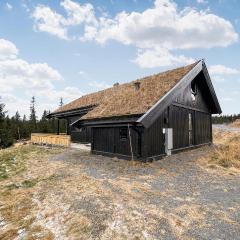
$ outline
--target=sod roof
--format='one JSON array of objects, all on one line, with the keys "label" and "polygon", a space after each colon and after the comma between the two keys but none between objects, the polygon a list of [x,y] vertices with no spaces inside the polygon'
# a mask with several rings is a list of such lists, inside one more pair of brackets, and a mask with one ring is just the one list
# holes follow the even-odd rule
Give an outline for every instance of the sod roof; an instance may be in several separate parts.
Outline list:
[{"label": "sod roof", "polygon": [[[96,106],[80,119],[97,119],[102,118],[122,116],[143,114],[149,109],[182,79],[199,61],[192,64],[157,74],[133,81],[129,83],[122,84],[97,92],[85,95],[57,109],[54,113],[59,113],[78,109],[91,106]],[[135,84],[137,82],[141,83],[139,89],[138,89]]]}]

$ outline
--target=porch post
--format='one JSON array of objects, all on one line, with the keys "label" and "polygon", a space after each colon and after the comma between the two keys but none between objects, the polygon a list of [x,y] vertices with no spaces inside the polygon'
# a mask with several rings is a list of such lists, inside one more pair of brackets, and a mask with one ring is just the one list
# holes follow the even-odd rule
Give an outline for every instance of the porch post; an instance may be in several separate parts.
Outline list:
[{"label": "porch post", "polygon": [[57,135],[59,135],[60,128],[59,119],[57,119]]},{"label": "porch post", "polygon": [[66,128],[66,132],[68,136],[69,134],[69,119],[67,117]]}]

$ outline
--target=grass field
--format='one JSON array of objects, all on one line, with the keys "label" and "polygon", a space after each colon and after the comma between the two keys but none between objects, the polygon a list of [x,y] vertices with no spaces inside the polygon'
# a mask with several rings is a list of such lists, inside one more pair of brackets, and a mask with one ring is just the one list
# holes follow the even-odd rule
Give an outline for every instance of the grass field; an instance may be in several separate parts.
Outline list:
[{"label": "grass field", "polygon": [[239,239],[240,219],[240,176],[239,172],[240,164],[239,132],[218,131],[214,133],[214,147],[206,147],[178,154],[153,163],[141,163],[90,155],[86,152],[77,150],[67,150],[59,148],[48,148],[29,145],[15,147],[0,151],[0,238],[5,240],[14,239],[144,239]]}]

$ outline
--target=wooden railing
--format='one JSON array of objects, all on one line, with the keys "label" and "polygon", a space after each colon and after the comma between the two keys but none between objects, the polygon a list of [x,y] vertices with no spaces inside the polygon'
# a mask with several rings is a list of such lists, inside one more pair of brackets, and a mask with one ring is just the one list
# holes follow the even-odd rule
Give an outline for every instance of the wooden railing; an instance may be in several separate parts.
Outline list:
[{"label": "wooden railing", "polygon": [[32,133],[31,136],[31,142],[35,144],[45,145],[62,146],[66,147],[70,147],[71,140],[69,135],[60,135],[49,134],[37,133]]}]

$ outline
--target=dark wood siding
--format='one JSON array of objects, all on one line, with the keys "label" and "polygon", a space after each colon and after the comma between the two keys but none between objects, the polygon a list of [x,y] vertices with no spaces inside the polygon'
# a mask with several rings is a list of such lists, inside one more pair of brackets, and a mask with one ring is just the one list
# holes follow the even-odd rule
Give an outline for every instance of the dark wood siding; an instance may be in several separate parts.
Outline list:
[{"label": "dark wood siding", "polygon": [[91,128],[89,127],[84,127],[79,129],[75,128],[73,130],[72,129],[70,134],[71,136],[71,141],[73,142],[86,143],[90,143],[91,141]]},{"label": "dark wood siding", "polygon": [[177,99],[173,99],[173,103],[177,103],[197,109],[202,111],[209,112],[210,105],[208,101],[209,100],[210,101],[207,94],[206,87],[204,84],[206,82],[201,78],[204,78],[203,74],[201,73],[193,80],[196,84],[196,91],[197,93],[195,97],[195,101],[192,100],[191,91],[191,84],[190,84],[184,89],[179,94],[176,98]]},{"label": "dark wood siding", "polygon": [[171,106],[170,109],[170,127],[173,128],[173,148],[175,149],[187,147],[190,145],[189,142],[189,113],[192,112],[188,109],[181,107],[175,106]]},{"label": "dark wood siding", "polygon": [[[146,144],[145,149],[147,157],[151,157],[161,155],[165,153],[164,140],[163,128],[166,127],[167,122],[168,120],[168,116],[167,112],[163,114],[152,124],[152,125],[149,129],[145,129],[144,136],[144,143]],[[164,122],[164,118],[166,118],[165,121],[165,125]]]},{"label": "dark wood siding", "polygon": [[212,137],[211,136],[211,115],[207,113],[199,112],[196,111],[195,114],[195,144],[199,144],[212,142],[211,141]]},{"label": "dark wood siding", "polygon": [[[92,127],[93,135],[92,150],[96,151],[114,153],[129,156],[131,156],[130,139],[128,134],[127,139],[121,139],[120,136],[120,129],[123,128],[123,127],[94,127],[93,129]],[[133,149],[133,153],[135,157],[138,156],[138,135],[136,131],[131,128],[130,128],[132,144]],[[127,129],[127,134],[128,132],[128,128],[124,127],[125,128]]]}]

